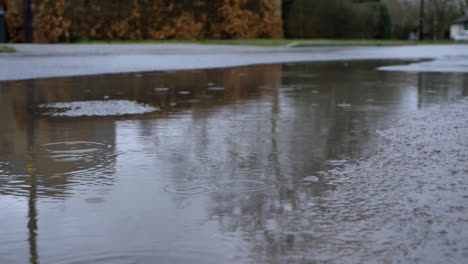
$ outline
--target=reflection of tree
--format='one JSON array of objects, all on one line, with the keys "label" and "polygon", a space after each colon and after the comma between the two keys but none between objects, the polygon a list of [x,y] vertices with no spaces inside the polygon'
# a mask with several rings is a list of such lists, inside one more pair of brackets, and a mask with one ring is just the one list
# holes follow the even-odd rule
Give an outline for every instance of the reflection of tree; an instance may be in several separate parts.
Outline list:
[{"label": "reflection of tree", "polygon": [[[245,240],[251,253],[259,262],[272,263],[312,254],[309,250],[315,246],[323,248],[337,232],[329,227],[330,221],[340,221],[343,214],[334,214],[333,209],[322,205],[321,197],[334,188],[325,182],[306,184],[301,180],[329,167],[325,160],[361,156],[376,143],[375,130],[397,113],[415,108],[417,99],[429,95],[466,91],[467,75],[423,74],[420,82],[415,74],[374,71],[377,62],[333,63],[273,65],[197,71],[117,75],[65,78],[32,81],[34,90],[24,86],[25,82],[0,83],[0,117],[5,123],[0,128],[0,158],[10,162],[13,168],[5,174],[23,175],[22,182],[17,185],[0,178],[0,194],[28,195],[28,221],[31,262],[37,261],[37,199],[44,197],[63,197],[75,187],[91,188],[96,184],[111,184],[114,180],[115,129],[120,120],[136,120],[131,127],[138,135],[131,141],[144,148],[142,163],[155,169],[153,177],[163,177],[181,189],[191,184],[216,184],[229,180],[251,180],[265,183],[270,188],[260,191],[217,191],[209,195],[212,201],[207,203],[209,218],[218,224],[223,233],[239,232]],[[132,100],[160,107],[162,113],[137,116],[87,118],[45,117],[38,114],[33,106],[44,103],[84,100],[103,100],[105,95],[113,99]],[[105,143],[107,149],[89,156],[86,162],[67,161],[55,162],[40,145],[51,142],[84,140]],[[100,166],[111,168],[92,175],[83,175],[79,170]],[[251,113],[255,120],[231,119]],[[351,104],[351,108],[337,108],[340,103]],[[7,192],[4,186],[24,192]],[[191,196],[174,196],[177,202]],[[153,90],[162,87],[170,88],[166,91]],[[445,86],[437,83],[447,83],[449,79],[455,79]],[[224,87],[224,89],[208,89],[208,87]],[[437,93],[428,93],[424,90],[436,90]],[[433,97],[438,100],[451,99],[442,97]],[[418,83],[422,92],[417,95]],[[184,115],[175,115],[180,111],[184,111]],[[177,118],[160,118],[166,115]]]},{"label": "reflection of tree", "polygon": [[[267,190],[255,192],[218,191],[211,194],[212,202],[208,210],[209,220],[217,223],[226,236],[233,233],[243,237],[249,249],[249,255],[253,262],[265,263],[312,262],[317,254],[325,257],[329,254],[342,256],[360,244],[345,235],[350,226],[342,225],[338,231],[333,223],[357,220],[361,215],[347,215],[334,210],[345,210],[343,201],[331,201],[335,207],[324,204],[324,195],[335,189],[326,182],[307,184],[300,180],[307,176],[316,175],[317,171],[330,168],[325,162],[329,159],[356,158],[368,155],[379,141],[374,132],[402,112],[416,110],[418,98],[425,98],[425,94],[418,94],[418,74],[375,71],[377,62],[352,62],[350,68],[341,62],[284,65],[280,93],[272,98],[270,121],[262,123],[264,129],[259,132],[255,129],[241,128],[230,128],[235,130],[226,136],[222,129],[215,135],[229,137],[241,134],[242,130],[247,130],[251,133],[248,138],[224,140],[225,144],[233,142],[231,147],[238,153],[242,151],[237,144],[245,141],[252,155],[248,157],[249,161],[242,170],[247,171],[249,179],[258,179],[269,183],[275,187]],[[450,94],[457,94],[460,98],[467,75],[439,74],[424,73],[421,91],[434,89],[438,95],[433,101],[443,102],[451,100]],[[240,164],[224,158],[223,168],[230,170]],[[217,156],[228,156],[224,148],[218,147]],[[239,179],[239,173],[225,173],[227,178]],[[259,144],[255,133],[270,139]],[[349,108],[341,108],[336,106],[343,103],[351,104]],[[268,176],[259,179],[264,173]],[[214,176],[210,181],[217,181]],[[256,128],[262,125],[254,124]]]},{"label": "reflection of tree", "polygon": [[468,81],[468,77],[466,74],[454,73],[417,73],[418,97],[418,107],[424,107],[432,104],[442,102],[440,101],[448,102],[455,101],[468,92],[468,87],[464,84]]},{"label": "reflection of tree", "polygon": [[37,246],[36,242],[37,240],[37,217],[38,215],[36,203],[37,201],[37,180],[36,175],[37,171],[34,158],[32,151],[34,144],[35,120],[34,113],[31,112],[33,108],[31,107],[35,101],[34,94],[34,83],[28,80],[26,89],[27,89],[27,110],[28,115],[27,130],[28,137],[27,138],[27,148],[28,146],[26,161],[26,169],[25,169],[29,176],[27,183],[29,184],[28,215],[28,222],[27,226],[29,231],[29,235],[28,239],[30,250],[30,263],[33,264],[39,263],[38,259]]},{"label": "reflection of tree", "polygon": [[38,215],[36,203],[37,203],[37,185],[36,170],[34,167],[33,157],[31,155],[28,159],[27,170],[29,174],[30,178],[28,179],[29,187],[28,210],[28,221],[27,226],[29,231],[29,235],[28,239],[30,250],[30,263],[33,264],[39,263],[37,249],[37,228],[38,230],[37,221],[37,217]]},{"label": "reflection of tree", "polygon": [[[0,155],[10,163],[9,175],[15,175],[16,183],[8,183],[6,178],[0,180],[1,185],[15,186],[9,192],[22,189],[21,182],[27,180],[28,176],[23,169],[29,147],[25,144],[28,138],[35,138],[33,149],[37,166],[38,188],[37,192],[38,196],[57,197],[67,196],[72,186],[94,182],[105,184],[112,183],[114,156],[115,121],[122,117],[86,118],[60,118],[41,116],[37,105],[58,102],[82,101],[89,100],[120,99],[131,100],[159,107],[162,111],[144,115],[125,116],[129,119],[140,118],[144,119],[160,117],[183,110],[191,109],[194,116],[199,114],[210,115],[209,109],[252,97],[268,95],[275,91],[271,89],[257,89],[261,86],[275,86],[279,65],[263,66],[261,71],[251,72],[248,67],[240,67],[225,69],[149,73],[139,76],[131,74],[46,79],[30,81],[34,85],[34,89],[29,89],[25,82],[3,82],[0,117],[5,121],[1,128]],[[86,141],[104,143],[107,147],[81,160],[56,162],[42,144],[63,141]],[[28,121],[35,116],[34,130],[32,134]],[[91,171],[85,176],[86,168],[96,168],[100,171]],[[166,91],[156,91],[155,88],[170,88]],[[146,126],[143,130],[151,130],[153,126]],[[7,193],[6,188],[0,188],[0,192]],[[215,86],[219,89],[208,89]],[[182,91],[190,92],[185,95]]]}]

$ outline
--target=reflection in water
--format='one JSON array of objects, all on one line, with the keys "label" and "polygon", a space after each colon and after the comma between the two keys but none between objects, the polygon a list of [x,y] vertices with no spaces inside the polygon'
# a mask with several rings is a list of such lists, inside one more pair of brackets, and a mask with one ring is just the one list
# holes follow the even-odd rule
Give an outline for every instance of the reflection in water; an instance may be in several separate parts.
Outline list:
[{"label": "reflection in water", "polygon": [[36,205],[37,199],[36,191],[37,189],[37,183],[36,174],[35,170],[32,165],[33,164],[32,157],[30,157],[30,164],[28,164],[28,171],[30,171],[29,188],[28,211],[28,223],[27,225],[29,233],[28,242],[29,240],[30,254],[30,263],[32,264],[39,263],[38,258],[36,240],[37,242],[37,228],[38,230],[37,222],[37,218],[38,214]]},{"label": "reflection in water", "polygon": [[[322,178],[322,172],[340,166],[348,160],[355,160],[371,155],[380,139],[375,131],[389,126],[392,120],[429,104],[456,100],[468,94],[468,76],[459,74],[379,72],[376,67],[394,62],[372,62],[352,62],[302,63],[205,70],[62,78],[0,83],[0,208],[14,217],[21,207],[14,209],[1,198],[27,199],[27,227],[29,246],[31,263],[39,263],[38,247],[44,263],[96,262],[113,263],[117,260],[148,263],[167,262],[221,263],[226,262],[246,263],[325,262],[354,252],[361,241],[346,237],[346,226],[339,230],[331,222],[342,221],[342,215],[329,213],[340,208],[340,200],[333,207],[324,201],[336,187]],[[159,111],[128,112],[102,107],[93,108],[93,116],[78,115],[78,108],[66,110],[72,114],[65,116],[50,115],[41,105],[74,105],[78,102],[114,102],[120,100],[150,107]],[[8,253],[21,263],[24,242],[6,243],[15,240],[18,234],[0,228],[0,262],[12,262],[1,258]],[[364,210],[373,211],[371,205],[360,205]],[[349,215],[350,220],[361,216]]]},{"label": "reflection in water", "polygon": [[34,103],[34,82],[30,81],[26,81],[27,97],[27,123],[26,132],[28,136],[27,137],[26,171],[29,176],[27,182],[29,185],[28,210],[28,221],[27,225],[29,233],[28,242],[29,242],[30,262],[32,264],[39,263],[37,249],[37,218],[38,214],[37,209],[37,185],[36,172],[37,172],[35,160],[32,151],[34,144],[35,118],[32,107]]}]

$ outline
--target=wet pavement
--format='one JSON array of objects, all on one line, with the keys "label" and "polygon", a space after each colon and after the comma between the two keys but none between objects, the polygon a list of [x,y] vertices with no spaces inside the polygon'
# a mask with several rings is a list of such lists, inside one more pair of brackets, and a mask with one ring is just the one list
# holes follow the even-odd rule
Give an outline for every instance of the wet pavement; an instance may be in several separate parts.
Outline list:
[{"label": "wet pavement", "polygon": [[[468,45],[422,45],[400,46],[364,46],[296,47],[271,47],[220,45],[168,44],[135,44],[89,45],[57,44],[53,45],[43,44],[17,44],[11,45],[17,49],[18,53],[0,53],[0,80],[15,80],[37,78],[132,72],[142,72],[168,70],[199,69],[278,63],[317,61],[323,61],[385,59],[435,59],[434,65],[418,67],[417,71],[468,72],[465,61],[468,56]],[[453,60],[461,61],[457,66]],[[447,59],[451,65],[447,66]]]},{"label": "wet pavement", "polygon": [[467,223],[465,206],[467,169],[466,103],[455,103],[468,95],[468,75],[464,73],[431,73],[382,71],[377,68],[416,62],[377,60],[275,64],[217,69],[136,73],[0,82],[0,211],[0,263],[363,263],[463,263],[468,258]]}]

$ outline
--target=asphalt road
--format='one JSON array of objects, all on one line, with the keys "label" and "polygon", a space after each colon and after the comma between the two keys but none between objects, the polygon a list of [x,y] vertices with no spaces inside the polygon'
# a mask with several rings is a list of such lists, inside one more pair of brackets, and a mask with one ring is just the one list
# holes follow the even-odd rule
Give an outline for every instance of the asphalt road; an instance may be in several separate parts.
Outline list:
[{"label": "asphalt road", "polygon": [[387,70],[422,71],[459,72],[468,72],[468,49],[468,45],[424,45],[373,47],[366,46],[360,47],[353,46],[331,47],[269,47],[213,45],[177,44],[143,44],[81,45],[17,44],[12,46],[17,49],[18,53],[0,53],[0,80],[16,80],[38,78],[133,72],[210,68],[273,63],[311,61],[352,60],[383,59],[434,59],[434,62],[409,67],[384,69]]}]

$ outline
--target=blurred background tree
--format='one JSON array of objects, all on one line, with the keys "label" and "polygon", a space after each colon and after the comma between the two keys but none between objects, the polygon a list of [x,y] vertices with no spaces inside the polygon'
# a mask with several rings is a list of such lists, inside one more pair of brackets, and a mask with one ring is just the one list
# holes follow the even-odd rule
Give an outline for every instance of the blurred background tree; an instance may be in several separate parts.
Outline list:
[{"label": "blurred background tree", "polygon": [[[425,16],[424,25],[424,35],[429,39],[441,39],[449,37],[449,28],[452,21],[464,14],[464,9],[468,8],[468,0],[425,0],[425,7],[424,12]],[[382,0],[387,5],[392,18],[393,38],[400,39],[407,39],[410,32],[415,32],[418,30],[419,18],[419,11],[421,0]]]},{"label": "blurred background tree", "polygon": [[285,28],[285,36],[291,38],[336,38],[340,39],[347,38],[355,39],[358,38],[362,39],[367,38],[369,39],[376,38],[384,39],[391,38],[391,19],[386,4],[378,0],[316,0],[312,1],[308,0],[283,0],[283,16]]},{"label": "blurred background tree", "polygon": [[[283,29],[281,16],[278,12],[278,0],[131,0],[33,0],[32,10],[35,42],[59,42],[79,39],[92,40],[129,40],[152,39],[203,39],[282,38],[283,34]],[[8,15],[8,30],[11,42],[24,42],[24,0],[0,0],[9,6]]]},{"label": "blurred background tree", "polygon": [[[77,40],[129,40],[152,39],[238,39],[261,38],[312,38],[345,39],[407,39],[411,32],[416,33],[419,26],[419,9],[421,0],[209,0],[47,0],[33,0],[34,42],[65,42]],[[468,0],[425,0],[424,37],[435,39],[447,38],[450,24],[468,8]],[[10,42],[23,42],[25,38],[24,21],[24,0],[0,0],[8,8],[6,17],[8,28]]]}]

